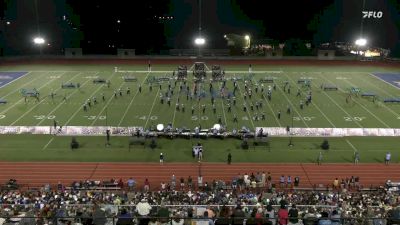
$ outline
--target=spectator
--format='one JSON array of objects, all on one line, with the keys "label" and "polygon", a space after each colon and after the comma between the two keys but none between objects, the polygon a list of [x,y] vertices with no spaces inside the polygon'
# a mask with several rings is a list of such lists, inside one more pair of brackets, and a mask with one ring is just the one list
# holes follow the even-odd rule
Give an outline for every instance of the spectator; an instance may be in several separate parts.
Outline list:
[{"label": "spectator", "polygon": [[287,225],[288,223],[288,212],[285,205],[283,204],[282,203],[278,212],[278,224],[281,225]]},{"label": "spectator", "polygon": [[192,182],[192,178],[189,174],[188,181],[188,188],[191,189],[192,189],[192,187],[193,183],[192,184],[193,180]]},{"label": "spectator", "polygon": [[303,224],[306,225],[315,225],[318,220],[316,214],[315,216],[315,212],[314,208],[309,208],[307,213],[304,215],[303,220]]},{"label": "spectator", "polygon": [[152,208],[150,204],[148,202],[146,198],[143,198],[136,206],[136,211],[139,217],[138,219],[139,221],[139,225],[147,225],[149,221],[147,218],[147,217],[150,213],[150,211]]},{"label": "spectator", "polygon": [[288,213],[289,219],[289,224],[298,224],[299,220],[298,219],[298,211],[295,204],[294,203]]},{"label": "spectator", "polygon": [[160,164],[163,165],[164,161],[164,157],[163,153],[160,153],[159,160],[160,160]]},{"label": "spectator", "polygon": [[198,187],[200,190],[203,186],[203,178],[200,174],[198,177]]},{"label": "spectator", "polygon": [[175,190],[176,184],[176,178],[174,174],[173,174],[171,178],[171,186],[172,190]]},{"label": "spectator", "polygon": [[331,219],[332,223],[330,224],[335,225],[341,225],[341,219],[339,214],[337,210],[333,210],[332,212]]},{"label": "spectator", "polygon": [[161,224],[164,224],[168,223],[169,219],[170,213],[167,207],[166,207],[164,203],[161,203],[160,207],[158,211],[157,216],[158,217]]},{"label": "spectator", "polygon": [[336,179],[333,181],[333,187],[335,190],[339,189],[339,182],[338,178],[334,178]]},{"label": "spectator", "polygon": [[297,187],[299,186],[300,179],[299,176],[296,176],[294,179],[294,186]]},{"label": "spectator", "polygon": [[280,180],[280,187],[283,188],[285,187],[285,176],[283,175],[281,175]]},{"label": "spectator", "polygon": [[287,177],[287,187],[290,188],[292,187],[292,179],[290,175]]},{"label": "spectator", "polygon": [[227,225],[231,224],[231,221],[229,217],[230,216],[230,212],[228,207],[224,206],[222,206],[221,211],[220,209],[219,215],[215,222],[215,225]]},{"label": "spectator", "polygon": [[329,218],[328,219],[329,215],[327,212],[323,211],[321,214],[321,217],[318,222],[318,225],[331,225],[332,223],[330,219]]},{"label": "spectator", "polygon": [[275,212],[271,204],[268,204],[266,208],[265,214],[269,219],[272,223],[272,225],[275,225],[276,223],[276,219]]},{"label": "spectator", "polygon": [[121,211],[120,216],[119,214],[118,219],[116,225],[131,225],[135,224],[133,222],[133,217],[128,211],[126,208],[122,208]]},{"label": "spectator", "polygon": [[174,212],[173,215],[173,217],[171,221],[171,225],[183,225],[184,223],[184,219],[181,218],[181,212]]},{"label": "spectator", "polygon": [[147,177],[144,182],[144,192],[148,192],[150,189],[150,183]]},{"label": "spectator", "polygon": [[92,220],[94,225],[104,225],[106,222],[107,221],[105,215],[105,211],[103,211],[96,203],[93,208]]},{"label": "spectator", "polygon": [[235,210],[232,215],[233,219],[232,224],[235,225],[243,225],[243,220],[245,217],[245,213],[243,211],[241,206],[239,205],[237,205],[235,209]]},{"label": "spectator", "polygon": [[127,182],[128,188],[129,191],[133,191],[135,188],[135,184],[136,184],[135,180],[131,177],[132,178],[129,178]]},{"label": "spectator", "polygon": [[387,152],[385,158],[385,164],[388,165],[389,165],[389,163],[391,159],[391,153],[389,152]]}]

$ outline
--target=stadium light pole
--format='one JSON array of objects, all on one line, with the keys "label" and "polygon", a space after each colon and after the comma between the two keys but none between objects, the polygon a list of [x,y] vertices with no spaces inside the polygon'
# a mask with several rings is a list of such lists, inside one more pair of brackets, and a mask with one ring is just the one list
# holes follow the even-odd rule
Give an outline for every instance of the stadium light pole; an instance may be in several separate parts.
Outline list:
[{"label": "stadium light pole", "polygon": [[246,48],[250,48],[250,41],[251,39],[249,35],[245,35],[244,38],[246,42]]},{"label": "stadium light pole", "polygon": [[[367,42],[368,41],[364,38],[360,38],[356,40],[355,43],[357,47],[357,55],[361,55],[360,54],[360,49],[365,46],[366,46]],[[361,56],[357,56],[359,57]]]},{"label": "stadium light pole", "polygon": [[45,43],[46,42],[44,38],[40,36],[36,36],[38,37],[33,38],[33,42],[36,46],[37,44],[39,48],[39,52],[41,56],[42,54],[42,47]]},{"label": "stadium light pole", "polygon": [[201,48],[205,43],[206,41],[204,37],[202,37],[201,30],[202,32],[201,21],[201,13],[202,15],[201,6],[201,0],[199,0],[199,6],[198,4],[199,12],[198,11],[199,15],[198,23],[199,21],[198,30],[198,37],[195,38],[194,42],[198,47],[198,57],[201,57]]}]

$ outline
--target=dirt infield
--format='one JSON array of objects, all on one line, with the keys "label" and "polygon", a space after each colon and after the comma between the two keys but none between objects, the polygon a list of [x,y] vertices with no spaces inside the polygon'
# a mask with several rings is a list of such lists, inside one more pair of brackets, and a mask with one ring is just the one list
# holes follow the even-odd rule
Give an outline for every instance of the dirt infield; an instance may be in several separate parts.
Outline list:
[{"label": "dirt infield", "polygon": [[135,178],[138,182],[139,186],[142,186],[145,178],[148,178],[151,184],[151,188],[159,188],[161,181],[169,182],[174,173],[178,181],[181,176],[186,179],[190,174],[195,182],[200,171],[205,181],[210,182],[215,179],[229,181],[238,173],[245,174],[243,173],[271,172],[274,183],[278,183],[281,175],[291,175],[294,179],[295,175],[300,177],[300,187],[310,187],[321,184],[329,186],[336,177],[340,179],[353,176],[359,176],[361,185],[365,187],[383,185],[386,180],[400,181],[400,164],[382,165],[384,164],[361,164],[357,165],[349,164],[327,164],[323,165],[292,163],[294,164],[271,164],[249,163],[241,163],[228,165],[220,163],[166,163],[163,165],[152,163],[61,163],[39,162],[35,163],[15,162],[0,162],[0,182],[3,183],[12,178],[16,179],[20,184],[25,184],[31,187],[36,187],[41,186],[46,183],[57,184],[59,181],[66,185],[70,185],[73,181],[90,179],[97,180],[123,179],[125,181],[131,177]]}]

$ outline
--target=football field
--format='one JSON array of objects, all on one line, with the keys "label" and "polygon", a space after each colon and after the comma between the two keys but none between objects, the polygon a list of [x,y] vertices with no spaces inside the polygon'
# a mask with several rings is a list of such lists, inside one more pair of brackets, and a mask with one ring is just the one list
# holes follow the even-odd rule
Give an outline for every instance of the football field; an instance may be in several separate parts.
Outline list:
[{"label": "football field", "polygon": [[[178,65],[153,65],[151,71],[147,71],[147,65],[52,65],[24,65],[0,67],[0,78],[11,79],[0,86],[0,97],[7,104],[0,104],[0,126],[53,126],[55,120],[58,126],[106,126],[126,127],[135,126],[147,129],[155,128],[157,124],[170,125],[175,128],[187,128],[192,130],[196,127],[209,128],[218,123],[224,125],[228,131],[245,127],[253,131],[256,127],[284,127],[288,126],[310,128],[400,128],[400,103],[385,103],[384,100],[400,98],[400,70],[386,67],[336,66],[267,66],[257,65],[252,67],[253,75],[249,74],[247,65],[222,65],[227,80],[223,89],[223,82],[213,82],[210,89],[209,73],[206,81],[198,85],[199,95],[193,95],[194,83],[190,71],[187,82],[163,81],[149,84],[149,81],[162,77],[170,77]],[[34,147],[39,149],[56,147],[54,141],[47,143],[54,137],[48,137],[40,146]],[[22,92],[36,90],[40,97],[24,97]],[[79,84],[79,88],[62,88],[63,84]],[[110,80],[110,84],[94,83],[96,79]],[[173,92],[168,105],[166,96],[170,87]],[[126,82],[124,78],[128,76],[138,78],[133,82]],[[311,93],[312,102],[306,106],[306,97]],[[233,96],[234,78],[239,85]],[[336,90],[322,90],[326,86],[338,88]],[[83,106],[89,99],[91,103],[85,111]],[[246,87],[251,89],[252,95],[245,94]],[[268,89],[271,89],[271,101],[267,95]],[[261,82],[261,80],[273,80],[273,83]],[[350,145],[346,147],[353,150],[358,147]],[[309,83],[309,88],[303,84],[306,79]],[[118,66],[118,73],[113,69]]]}]

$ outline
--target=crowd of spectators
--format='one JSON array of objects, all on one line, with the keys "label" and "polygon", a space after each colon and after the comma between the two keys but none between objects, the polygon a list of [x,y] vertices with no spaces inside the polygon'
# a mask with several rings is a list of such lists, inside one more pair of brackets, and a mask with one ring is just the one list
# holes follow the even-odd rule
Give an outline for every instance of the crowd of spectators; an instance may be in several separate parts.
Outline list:
[{"label": "crowd of spectators", "polygon": [[[392,219],[386,219],[390,215],[399,215],[400,211],[395,210],[400,200],[399,193],[381,189],[367,192],[355,190],[351,191],[345,188],[320,191],[308,190],[261,188],[224,189],[219,187],[197,189],[183,188],[177,184],[180,180],[172,177],[173,186],[166,185],[158,191],[142,190],[135,187],[135,180],[131,178],[126,182],[127,188],[123,188],[123,182],[114,180],[108,182],[121,186],[122,190],[96,190],[91,188],[97,184],[90,181],[74,182],[74,188],[65,188],[61,183],[53,190],[48,184],[40,190],[5,190],[0,193],[0,224],[70,224],[74,223],[87,224],[131,224],[136,223],[148,225],[163,224],[172,224],[177,225],[190,224],[194,221],[199,224],[244,224],[270,224],[274,225],[301,224],[337,225],[342,224],[375,224],[394,223]],[[255,180],[258,174],[244,174],[243,179]],[[267,172],[265,179],[268,185],[269,176]],[[260,174],[261,180],[264,175]]]}]

